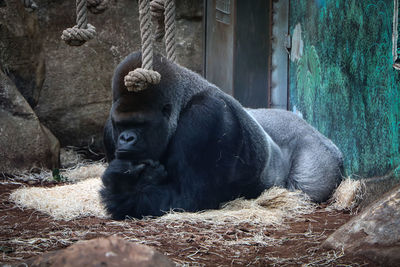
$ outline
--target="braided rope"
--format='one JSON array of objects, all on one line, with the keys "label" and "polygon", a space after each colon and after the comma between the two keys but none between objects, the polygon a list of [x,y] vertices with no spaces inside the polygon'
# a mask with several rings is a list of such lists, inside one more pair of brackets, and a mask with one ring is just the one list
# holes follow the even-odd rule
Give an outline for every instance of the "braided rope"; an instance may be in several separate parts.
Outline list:
[{"label": "braided rope", "polygon": [[108,8],[109,0],[87,0],[87,7],[91,13],[95,14],[99,14],[102,13]]},{"label": "braided rope", "polygon": [[159,41],[163,39],[165,33],[164,16],[164,10],[165,12],[164,4],[164,0],[154,0],[150,2],[150,8],[151,14],[153,18],[156,22],[156,30],[154,40]]},{"label": "braided rope", "polygon": [[61,38],[63,40],[69,45],[74,46],[79,46],[83,44],[87,41],[94,38],[96,34],[95,27],[87,22],[87,0],[76,0],[76,8],[77,20],[76,18],[77,24],[73,28],[69,28],[63,31]]},{"label": "braided rope", "polygon": [[167,57],[170,61],[175,62],[176,60],[176,46],[175,37],[176,33],[175,22],[175,7],[174,0],[165,0],[165,32],[166,30],[165,38]]},{"label": "braided rope", "polygon": [[157,84],[160,82],[161,76],[158,72],[153,71],[153,44],[151,36],[152,33],[151,28],[151,16],[149,12],[149,0],[139,0],[139,10],[140,30],[141,34],[142,56],[142,68],[138,68],[130,72],[125,76],[124,81],[128,91],[132,91],[137,92],[146,89],[148,84]]},{"label": "braided rope", "polygon": [[150,4],[150,8],[153,19],[157,22],[156,34],[155,35],[155,40],[159,41],[165,36],[165,43],[167,55],[168,59],[174,62],[176,61],[176,46],[175,37],[176,33],[175,22],[175,7],[174,0],[153,0]]}]

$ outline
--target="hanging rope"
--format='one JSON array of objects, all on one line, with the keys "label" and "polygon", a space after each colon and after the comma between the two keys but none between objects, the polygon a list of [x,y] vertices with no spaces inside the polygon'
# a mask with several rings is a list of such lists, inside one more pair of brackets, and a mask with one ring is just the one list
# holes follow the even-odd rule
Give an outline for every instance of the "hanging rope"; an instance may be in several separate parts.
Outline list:
[{"label": "hanging rope", "polygon": [[141,34],[142,56],[142,67],[130,72],[124,77],[125,85],[129,91],[137,92],[146,89],[148,84],[157,84],[160,82],[161,76],[157,71],[153,71],[153,48],[151,26],[151,16],[149,12],[149,0],[139,0],[139,10],[140,30]]},{"label": "hanging rope", "polygon": [[151,36],[151,18],[157,21],[157,27],[155,35],[155,40],[161,40],[165,34],[165,38],[167,57],[170,61],[175,62],[176,58],[175,29],[175,9],[174,0],[154,0],[150,2],[147,0],[139,0],[139,14],[142,50],[142,67],[128,73],[124,79],[125,85],[129,91],[137,92],[146,89],[149,84],[159,84],[161,77],[159,73],[153,70],[153,40]]},{"label": "hanging rope", "polygon": [[153,0],[150,4],[150,10],[153,18],[157,23],[156,31],[155,36],[155,40],[159,41],[165,36],[165,43],[167,55],[168,59],[174,62],[176,61],[176,46],[175,37],[176,33],[175,24],[175,7],[174,0]]},{"label": "hanging rope", "polygon": [[153,20],[156,22],[156,30],[154,40],[159,41],[163,39],[165,33],[164,14],[165,9],[164,8],[164,0],[154,0],[150,2],[150,9]]},{"label": "hanging rope", "polygon": [[165,40],[166,47],[167,57],[170,61],[175,62],[176,60],[176,46],[175,37],[176,33],[175,22],[175,7],[174,0],[165,0],[165,31],[166,31]]},{"label": "hanging rope", "polygon": [[73,28],[69,28],[63,31],[61,38],[69,45],[74,46],[79,46],[83,44],[87,41],[94,38],[96,34],[95,27],[87,22],[87,5],[86,7],[87,1],[85,0],[76,0],[76,11],[77,17],[76,21],[78,23]]},{"label": "hanging rope", "polygon": [[109,0],[87,0],[87,7],[91,13],[95,14],[99,14],[102,13],[108,8]]}]

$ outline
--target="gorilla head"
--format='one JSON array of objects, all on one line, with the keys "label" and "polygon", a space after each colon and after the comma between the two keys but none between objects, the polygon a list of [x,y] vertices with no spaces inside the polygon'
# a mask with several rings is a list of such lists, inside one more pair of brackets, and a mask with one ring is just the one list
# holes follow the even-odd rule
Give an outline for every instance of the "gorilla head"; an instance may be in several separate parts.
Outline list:
[{"label": "gorilla head", "polygon": [[[171,104],[163,101],[155,96],[153,91],[146,90],[141,92],[128,94],[119,99],[113,104],[110,117],[115,138],[115,153],[117,158],[128,158],[134,161],[149,159],[158,160],[165,150],[171,135]],[[151,105],[143,105],[147,102],[151,102]]]},{"label": "gorilla head", "polygon": [[104,133],[104,144],[109,165],[102,177],[103,185],[101,196],[108,212],[116,219],[122,219],[126,216],[141,218],[150,215],[157,216],[168,210],[177,208],[190,211],[218,208],[220,204],[238,197],[254,198],[264,190],[272,186],[280,186],[295,189],[301,189],[316,201],[325,201],[340,180],[341,155],[338,149],[327,139],[297,116],[285,111],[255,110],[246,110],[234,99],[196,74],[157,55],[154,58],[154,69],[161,74],[161,82],[156,85],[149,85],[147,89],[137,92],[129,92],[124,85],[124,78],[127,73],[141,65],[141,56],[139,52],[130,55],[117,67],[113,77],[113,103]]}]

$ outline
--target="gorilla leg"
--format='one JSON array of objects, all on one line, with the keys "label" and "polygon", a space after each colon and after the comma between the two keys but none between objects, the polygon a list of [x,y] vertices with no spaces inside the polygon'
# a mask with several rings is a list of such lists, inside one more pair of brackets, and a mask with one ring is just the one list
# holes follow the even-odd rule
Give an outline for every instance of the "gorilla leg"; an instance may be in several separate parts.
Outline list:
[{"label": "gorilla leg", "polygon": [[338,158],[334,157],[328,150],[321,151],[321,147],[313,148],[313,144],[312,144],[296,152],[293,156],[293,160],[288,179],[287,187],[292,190],[301,190],[307,194],[312,200],[319,203],[328,200],[334,190],[340,183],[342,178],[343,168],[342,162],[338,162]]}]

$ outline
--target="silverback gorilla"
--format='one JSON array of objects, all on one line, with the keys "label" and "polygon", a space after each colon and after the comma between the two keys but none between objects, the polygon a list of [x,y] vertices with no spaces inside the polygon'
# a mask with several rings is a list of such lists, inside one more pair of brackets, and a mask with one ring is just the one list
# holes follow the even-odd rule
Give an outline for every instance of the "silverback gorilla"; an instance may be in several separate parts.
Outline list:
[{"label": "silverback gorilla", "polygon": [[158,216],[171,209],[179,209],[187,211],[195,211],[218,208],[220,204],[239,197],[254,198],[270,187],[277,186],[305,191],[315,202],[326,201],[341,180],[342,156],[337,147],[329,140],[296,115],[286,111],[261,109],[245,109],[236,100],[205,80],[200,76],[155,54],[153,68],[163,76],[159,84],[150,86],[145,90],[138,92],[129,92],[124,85],[124,76],[130,71],[141,66],[141,54],[137,52],[130,55],[117,67],[112,81],[113,103],[104,133],[104,144],[109,165],[102,177],[103,187],[100,193],[107,210],[114,219],[123,219],[127,216],[139,218],[150,215]]}]

